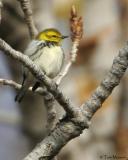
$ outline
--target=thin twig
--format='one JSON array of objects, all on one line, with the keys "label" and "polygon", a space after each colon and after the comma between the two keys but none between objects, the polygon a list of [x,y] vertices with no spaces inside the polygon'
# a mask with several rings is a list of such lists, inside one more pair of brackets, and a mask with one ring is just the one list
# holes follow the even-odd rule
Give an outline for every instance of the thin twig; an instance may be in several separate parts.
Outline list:
[{"label": "thin twig", "polygon": [[[5,85],[10,86],[18,90],[20,90],[22,86],[22,85],[12,80],[4,79],[0,78],[0,85]],[[45,88],[40,87],[33,93],[35,93],[45,96],[47,91]],[[29,87],[28,91],[30,92],[34,92],[32,90],[32,87]]]},{"label": "thin twig", "polygon": [[22,9],[24,13],[24,17],[27,24],[30,35],[32,39],[34,39],[38,32],[35,26],[32,15],[32,9],[31,5],[30,0],[17,0],[20,2],[21,6]]},{"label": "thin twig", "polygon": [[[0,84],[3,85],[7,85],[12,87],[18,90],[21,88],[21,85],[12,80],[9,80],[0,78]],[[30,89],[29,88],[29,90],[30,90]]]},{"label": "thin twig", "polygon": [[56,84],[59,85],[64,77],[66,76],[69,70],[72,65],[76,60],[77,53],[78,51],[79,43],[82,37],[83,33],[83,25],[82,18],[80,17],[78,17],[75,7],[76,6],[72,6],[71,11],[71,15],[69,16],[71,16],[70,20],[71,36],[72,42],[73,42],[70,54],[70,58],[68,63],[66,65],[64,69],[59,75],[57,79]]}]

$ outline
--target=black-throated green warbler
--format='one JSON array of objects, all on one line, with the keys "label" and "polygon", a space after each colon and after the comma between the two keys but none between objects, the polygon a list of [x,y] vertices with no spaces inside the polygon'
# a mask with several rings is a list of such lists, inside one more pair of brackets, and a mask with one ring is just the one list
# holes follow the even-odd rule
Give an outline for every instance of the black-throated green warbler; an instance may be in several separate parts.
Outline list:
[{"label": "black-throated green warbler", "polygon": [[[47,29],[41,32],[37,35],[36,39],[31,41],[24,53],[26,55],[38,66],[39,66],[41,70],[45,72],[45,73],[48,77],[53,78],[57,76],[57,75],[60,71],[61,70],[64,59],[64,55],[63,50],[61,47],[61,42],[63,39],[68,37],[69,36],[64,36],[57,30],[53,28],[49,28],[51,29]],[[31,84],[34,84],[33,89],[33,91],[37,89],[40,85],[40,81],[39,83],[32,75],[27,68],[24,67],[23,70],[23,79],[22,86],[18,94],[16,95],[15,100],[16,101],[21,102],[21,101],[25,94]]]}]

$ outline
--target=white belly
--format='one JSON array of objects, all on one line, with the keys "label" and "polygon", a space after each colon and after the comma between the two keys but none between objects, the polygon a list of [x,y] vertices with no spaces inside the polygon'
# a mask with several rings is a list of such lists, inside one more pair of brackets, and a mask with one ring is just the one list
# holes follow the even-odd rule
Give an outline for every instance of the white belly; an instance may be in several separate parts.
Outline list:
[{"label": "white belly", "polygon": [[52,78],[53,78],[60,72],[62,65],[64,56],[61,47],[57,46],[51,46],[50,48],[48,47],[43,48],[43,52],[39,58],[34,61],[36,63],[37,63],[42,70],[45,71],[45,72],[47,75],[48,76]]}]

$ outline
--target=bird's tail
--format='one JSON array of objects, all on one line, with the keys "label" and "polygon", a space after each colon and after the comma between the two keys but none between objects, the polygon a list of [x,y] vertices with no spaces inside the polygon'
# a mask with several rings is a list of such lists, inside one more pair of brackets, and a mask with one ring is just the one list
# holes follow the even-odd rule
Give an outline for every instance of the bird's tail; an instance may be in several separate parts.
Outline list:
[{"label": "bird's tail", "polygon": [[27,91],[28,87],[29,86],[22,86],[22,87],[18,93],[15,98],[15,102],[16,101],[20,103],[24,97]]}]

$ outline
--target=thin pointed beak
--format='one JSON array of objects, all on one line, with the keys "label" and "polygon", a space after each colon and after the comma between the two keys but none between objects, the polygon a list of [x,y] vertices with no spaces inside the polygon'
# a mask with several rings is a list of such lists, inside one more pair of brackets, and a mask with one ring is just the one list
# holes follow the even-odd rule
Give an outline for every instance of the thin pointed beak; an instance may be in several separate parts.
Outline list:
[{"label": "thin pointed beak", "polygon": [[70,36],[62,36],[62,39],[68,38]]}]

